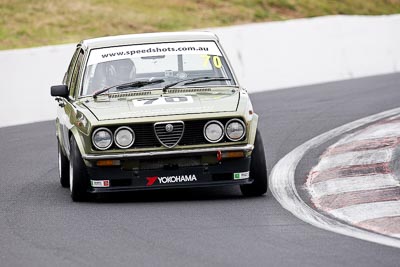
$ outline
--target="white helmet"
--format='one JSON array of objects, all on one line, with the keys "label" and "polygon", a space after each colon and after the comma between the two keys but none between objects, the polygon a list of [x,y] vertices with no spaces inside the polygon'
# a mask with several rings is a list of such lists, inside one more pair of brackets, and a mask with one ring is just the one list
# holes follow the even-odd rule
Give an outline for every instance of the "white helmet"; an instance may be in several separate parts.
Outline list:
[{"label": "white helmet", "polygon": [[136,75],[136,68],[134,62],[130,59],[120,59],[122,60],[118,60],[110,61],[105,63],[105,74],[107,81],[108,84],[113,85],[117,85],[125,83],[127,83],[135,81]]}]

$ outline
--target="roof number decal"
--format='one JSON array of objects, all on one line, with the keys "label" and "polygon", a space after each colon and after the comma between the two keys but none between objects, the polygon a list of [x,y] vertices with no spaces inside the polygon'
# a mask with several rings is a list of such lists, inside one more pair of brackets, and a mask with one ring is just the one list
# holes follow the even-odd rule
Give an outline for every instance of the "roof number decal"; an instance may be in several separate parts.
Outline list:
[{"label": "roof number decal", "polygon": [[212,61],[215,67],[219,69],[222,67],[222,63],[220,57],[218,56],[202,55],[200,56],[204,58],[203,66],[205,67],[208,66],[209,63],[211,58],[212,58]]}]

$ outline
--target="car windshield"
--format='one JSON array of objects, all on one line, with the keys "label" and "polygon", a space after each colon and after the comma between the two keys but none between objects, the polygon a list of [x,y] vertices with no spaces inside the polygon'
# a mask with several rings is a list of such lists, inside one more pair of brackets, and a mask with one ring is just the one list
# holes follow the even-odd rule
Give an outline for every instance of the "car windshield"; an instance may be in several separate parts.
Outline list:
[{"label": "car windshield", "polygon": [[[161,88],[176,83],[177,87],[185,84],[178,81],[185,80],[207,78],[208,80],[197,83],[190,84],[190,86],[224,86],[235,85],[234,79],[220,50],[214,41],[200,41],[198,42],[181,42],[167,43],[147,44],[112,47],[91,50],[85,70],[81,95],[91,95],[105,88],[114,87],[108,90],[108,92],[113,92],[121,90],[143,90],[151,88]],[[135,82],[144,82],[139,86],[133,86],[130,88],[125,86],[121,88],[115,85],[134,83]],[[153,80],[163,80],[163,82],[152,83]]]}]

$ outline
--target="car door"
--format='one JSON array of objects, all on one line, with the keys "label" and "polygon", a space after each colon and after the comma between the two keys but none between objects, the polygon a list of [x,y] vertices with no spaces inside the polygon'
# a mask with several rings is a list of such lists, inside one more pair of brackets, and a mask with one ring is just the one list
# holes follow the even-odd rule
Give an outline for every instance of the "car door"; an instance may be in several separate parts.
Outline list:
[{"label": "car door", "polygon": [[59,112],[60,127],[62,139],[61,141],[66,153],[69,157],[70,144],[69,146],[69,131],[73,126],[70,120],[70,117],[74,110],[75,92],[78,85],[78,80],[81,67],[84,55],[83,50],[79,47],[78,47],[71,61],[70,65],[66,74],[64,78],[64,84],[68,86],[69,90],[69,96],[63,99],[62,105],[60,105]]}]

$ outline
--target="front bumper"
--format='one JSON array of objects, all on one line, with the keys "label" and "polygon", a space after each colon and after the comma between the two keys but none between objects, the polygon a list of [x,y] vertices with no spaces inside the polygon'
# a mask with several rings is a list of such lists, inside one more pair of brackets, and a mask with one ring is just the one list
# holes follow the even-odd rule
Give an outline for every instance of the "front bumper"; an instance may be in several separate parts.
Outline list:
[{"label": "front bumper", "polygon": [[242,151],[246,153],[250,152],[254,149],[254,145],[249,144],[242,146],[218,147],[204,148],[188,149],[184,149],[178,150],[178,149],[162,151],[153,151],[145,152],[129,153],[107,154],[83,154],[82,158],[86,160],[123,159],[126,158],[142,158],[162,156],[179,155],[202,154],[211,153],[221,151],[219,152]]},{"label": "front bumper", "polygon": [[[191,150],[151,152],[132,154],[128,154],[92,156],[86,155],[84,158],[93,164],[87,167],[92,186],[88,190],[93,193],[126,191],[147,190],[169,188],[201,187],[231,185],[236,184],[247,184],[253,182],[249,176],[251,157],[249,153],[253,148],[252,144],[247,146],[235,147],[212,148]],[[103,160],[105,159],[120,160],[121,164],[119,166],[99,167],[94,164],[98,160]],[[242,151],[244,156],[237,158],[216,158],[217,153],[232,152]],[[107,181],[107,187],[101,187],[93,186],[94,181]]]}]

